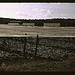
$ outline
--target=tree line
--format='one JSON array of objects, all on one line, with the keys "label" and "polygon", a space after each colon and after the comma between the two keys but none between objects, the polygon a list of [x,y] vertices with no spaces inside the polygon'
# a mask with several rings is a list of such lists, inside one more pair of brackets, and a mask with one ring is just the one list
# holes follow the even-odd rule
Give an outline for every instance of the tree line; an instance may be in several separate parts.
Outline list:
[{"label": "tree line", "polygon": [[11,21],[21,21],[21,23],[25,22],[26,23],[35,23],[35,25],[39,25],[39,26],[44,24],[42,23],[60,23],[60,26],[74,26],[75,28],[75,19],[66,19],[62,18],[64,19],[60,18],[50,19],[17,19],[5,18],[0,18],[0,24],[7,24]]}]

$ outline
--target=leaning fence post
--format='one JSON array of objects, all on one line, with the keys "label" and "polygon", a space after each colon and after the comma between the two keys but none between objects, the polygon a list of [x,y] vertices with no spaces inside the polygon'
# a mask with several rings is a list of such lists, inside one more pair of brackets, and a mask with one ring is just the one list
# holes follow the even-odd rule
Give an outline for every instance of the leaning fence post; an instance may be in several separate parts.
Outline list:
[{"label": "leaning fence post", "polygon": [[24,56],[25,58],[25,54],[26,48],[27,38],[25,36],[24,45]]},{"label": "leaning fence post", "polygon": [[38,40],[38,36],[37,34],[36,43],[35,54],[35,60],[36,58],[37,52]]}]

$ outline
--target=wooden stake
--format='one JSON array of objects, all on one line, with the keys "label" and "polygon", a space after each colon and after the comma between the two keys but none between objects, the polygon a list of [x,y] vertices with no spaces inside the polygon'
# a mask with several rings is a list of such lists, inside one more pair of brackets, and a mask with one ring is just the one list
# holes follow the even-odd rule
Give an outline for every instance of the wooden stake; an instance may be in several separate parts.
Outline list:
[{"label": "wooden stake", "polygon": [[35,60],[36,58],[37,52],[38,40],[38,36],[37,34],[36,43],[35,54]]}]

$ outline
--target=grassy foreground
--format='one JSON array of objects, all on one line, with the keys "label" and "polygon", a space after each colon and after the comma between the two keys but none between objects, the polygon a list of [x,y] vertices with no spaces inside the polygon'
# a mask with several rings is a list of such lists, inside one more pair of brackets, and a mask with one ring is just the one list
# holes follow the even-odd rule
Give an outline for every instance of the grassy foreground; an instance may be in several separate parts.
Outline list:
[{"label": "grassy foreground", "polygon": [[75,69],[75,59],[69,59],[61,61],[52,61],[45,59],[38,59],[35,61],[36,60],[32,60],[26,59],[28,60],[22,59],[13,59],[11,60],[6,60],[4,61],[5,65],[1,65],[0,68],[0,72],[72,72],[73,71],[74,73]]}]

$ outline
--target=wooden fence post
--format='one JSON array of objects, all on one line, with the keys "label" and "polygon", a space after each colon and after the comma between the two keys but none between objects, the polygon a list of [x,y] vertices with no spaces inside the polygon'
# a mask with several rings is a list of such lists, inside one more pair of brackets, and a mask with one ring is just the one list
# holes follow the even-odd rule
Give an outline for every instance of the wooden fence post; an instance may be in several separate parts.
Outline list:
[{"label": "wooden fence post", "polygon": [[26,48],[27,38],[25,36],[24,45],[24,56],[25,58],[25,54]]},{"label": "wooden fence post", "polygon": [[35,60],[36,58],[37,52],[38,40],[38,36],[37,34],[36,43],[35,54]]}]

